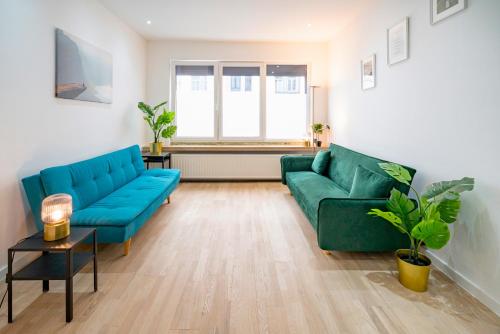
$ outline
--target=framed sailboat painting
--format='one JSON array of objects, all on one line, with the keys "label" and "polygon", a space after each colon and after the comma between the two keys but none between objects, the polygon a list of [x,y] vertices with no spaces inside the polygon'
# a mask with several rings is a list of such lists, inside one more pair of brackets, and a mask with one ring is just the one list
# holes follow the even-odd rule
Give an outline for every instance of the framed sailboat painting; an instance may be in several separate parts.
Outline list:
[{"label": "framed sailboat painting", "polygon": [[56,67],[55,96],[59,98],[105,103],[112,103],[112,85],[113,67],[111,54],[92,45],[60,29],[56,29]]}]

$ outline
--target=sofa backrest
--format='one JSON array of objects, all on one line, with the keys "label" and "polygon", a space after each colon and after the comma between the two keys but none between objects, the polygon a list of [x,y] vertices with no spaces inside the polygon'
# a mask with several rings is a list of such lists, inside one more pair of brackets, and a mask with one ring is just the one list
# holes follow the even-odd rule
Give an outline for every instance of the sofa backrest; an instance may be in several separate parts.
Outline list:
[{"label": "sofa backrest", "polygon": [[48,168],[41,171],[38,179],[36,175],[22,180],[35,217],[40,209],[39,199],[57,193],[66,193],[71,195],[73,199],[73,208],[75,211],[86,207],[104,197],[132,180],[141,174],[144,170],[144,165],[138,144],[130,147],[90,159],[62,166]]},{"label": "sofa backrest", "polygon": [[[379,167],[378,163],[385,162],[389,162],[384,160],[372,157],[346,148],[335,144],[330,144],[331,157],[328,169],[328,177],[334,181],[338,185],[345,190],[349,192],[351,188],[357,166],[360,165],[372,171],[388,177],[388,174]],[[409,190],[408,186],[394,180],[394,187],[403,193],[407,194]],[[403,166],[409,171],[412,177],[413,177],[417,170],[406,166]]]}]

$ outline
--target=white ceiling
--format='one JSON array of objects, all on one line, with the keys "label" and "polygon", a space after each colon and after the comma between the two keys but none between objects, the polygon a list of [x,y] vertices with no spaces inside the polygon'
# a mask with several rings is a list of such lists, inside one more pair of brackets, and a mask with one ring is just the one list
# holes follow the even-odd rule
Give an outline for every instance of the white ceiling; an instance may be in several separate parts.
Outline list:
[{"label": "white ceiling", "polygon": [[[347,24],[361,10],[363,0],[180,0],[100,0],[101,3],[147,39],[181,39],[247,41],[325,41]],[[149,19],[151,24],[146,24]]]}]

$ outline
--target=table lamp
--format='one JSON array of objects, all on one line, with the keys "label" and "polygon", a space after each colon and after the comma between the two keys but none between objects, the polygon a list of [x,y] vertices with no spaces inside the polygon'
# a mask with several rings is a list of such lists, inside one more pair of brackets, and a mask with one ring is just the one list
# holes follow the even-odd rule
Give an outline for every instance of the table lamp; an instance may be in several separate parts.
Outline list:
[{"label": "table lamp", "polygon": [[41,214],[41,218],[44,224],[44,241],[53,241],[67,237],[70,233],[70,218],[72,214],[72,197],[67,194],[55,194],[45,198],[42,202]]}]

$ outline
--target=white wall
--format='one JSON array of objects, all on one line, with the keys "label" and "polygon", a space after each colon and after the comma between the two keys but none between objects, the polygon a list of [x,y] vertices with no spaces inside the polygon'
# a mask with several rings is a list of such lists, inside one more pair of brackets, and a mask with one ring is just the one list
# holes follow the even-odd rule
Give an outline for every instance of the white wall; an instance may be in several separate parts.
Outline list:
[{"label": "white wall", "polygon": [[[136,110],[136,103],[145,97],[145,84],[146,42],[97,2],[92,0],[71,1],[43,0],[0,0],[0,103],[1,107],[0,136],[0,269],[6,264],[6,249],[17,241],[35,230],[25,203],[24,192],[20,183],[20,178],[33,174],[46,167],[77,161],[136,143],[141,143],[144,135],[141,115]],[[111,53],[113,57],[113,101],[111,105],[54,98],[55,57],[54,30],[56,26]]]},{"label": "white wall", "polygon": [[[293,62],[311,64],[311,83],[321,87],[316,89],[315,100],[315,120],[319,122],[325,122],[327,118],[328,101],[327,94],[328,70],[327,65],[328,43],[284,43],[262,42],[228,42],[160,40],[148,42],[147,91],[147,98],[150,103],[156,103],[163,100],[168,99],[170,90],[170,66],[171,60],[201,60],[275,62]],[[150,141],[150,136],[148,131],[146,141]]]},{"label": "white wall", "polygon": [[[430,25],[430,1],[394,0],[379,0],[371,2],[364,13],[330,42],[330,93],[329,116],[337,143],[376,156],[415,167],[418,171],[415,182],[418,189],[431,182],[468,176],[476,177],[476,190],[464,195],[462,212],[459,221],[454,225],[453,239],[447,247],[439,251],[433,251],[435,265],[441,265],[455,279],[498,313],[500,313],[500,179],[499,174],[500,156],[498,147],[500,143],[500,0],[469,0],[468,9],[435,25]],[[386,30],[406,16],[410,16],[410,58],[405,62],[389,67],[386,61]],[[360,90],[360,60],[373,52],[377,55],[377,87],[367,91]]]}]

